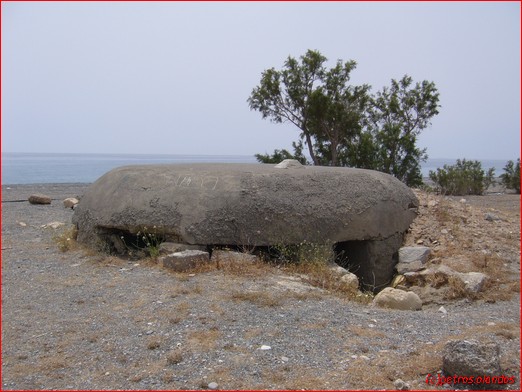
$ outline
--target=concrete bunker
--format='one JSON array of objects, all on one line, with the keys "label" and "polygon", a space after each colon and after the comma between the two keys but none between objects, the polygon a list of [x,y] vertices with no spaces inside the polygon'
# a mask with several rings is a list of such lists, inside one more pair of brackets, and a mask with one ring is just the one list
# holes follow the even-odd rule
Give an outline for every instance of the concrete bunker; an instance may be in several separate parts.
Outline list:
[{"label": "concrete bunker", "polygon": [[139,232],[156,233],[162,240],[211,248],[220,246],[264,248],[279,244],[299,244],[303,242],[319,244],[332,244],[339,264],[346,267],[359,276],[364,287],[382,288],[391,280],[396,262],[396,254],[402,243],[403,236],[416,215],[418,201],[411,190],[392,176],[375,171],[346,168],[291,165],[245,164],[174,164],[160,165],[127,166],[111,170],[88,187],[73,215],[73,222],[78,226],[78,241],[97,248],[123,254],[135,236],[139,248]]}]

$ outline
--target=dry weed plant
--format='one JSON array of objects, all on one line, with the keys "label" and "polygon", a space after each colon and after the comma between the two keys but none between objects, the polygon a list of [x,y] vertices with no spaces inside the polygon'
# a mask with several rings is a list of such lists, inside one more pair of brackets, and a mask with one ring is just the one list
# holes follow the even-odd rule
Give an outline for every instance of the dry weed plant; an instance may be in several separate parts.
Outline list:
[{"label": "dry weed plant", "polygon": [[217,327],[212,327],[208,330],[200,330],[189,333],[188,338],[188,348],[192,351],[207,351],[215,349],[217,345],[218,340],[222,334]]},{"label": "dry weed plant", "polygon": [[447,300],[454,300],[463,298],[474,299],[478,298],[477,294],[470,291],[466,289],[466,285],[460,278],[453,276],[449,276],[447,283],[448,287],[444,294],[443,298]]},{"label": "dry weed plant", "polygon": [[154,350],[160,348],[161,344],[161,340],[158,338],[150,338],[147,343],[147,348],[150,350]]},{"label": "dry weed plant", "polygon": [[54,242],[56,243],[58,247],[61,252],[68,252],[66,251],[77,249],[78,245],[76,241],[78,233],[76,226],[72,226],[67,228],[57,235],[53,237]]},{"label": "dry weed plant", "polygon": [[167,364],[171,366],[176,365],[182,362],[183,360],[183,356],[180,350],[173,350],[168,353],[167,352],[166,358]]},{"label": "dry weed plant", "polygon": [[231,298],[235,301],[247,301],[255,305],[262,307],[274,307],[282,305],[282,301],[281,297],[277,296],[273,292],[261,291],[252,292],[252,291],[237,291],[230,294],[230,298]]}]

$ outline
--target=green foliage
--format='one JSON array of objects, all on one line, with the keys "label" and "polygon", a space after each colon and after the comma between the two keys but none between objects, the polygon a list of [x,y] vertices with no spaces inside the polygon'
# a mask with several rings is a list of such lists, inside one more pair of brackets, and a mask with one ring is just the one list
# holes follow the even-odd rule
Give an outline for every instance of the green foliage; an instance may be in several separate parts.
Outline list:
[{"label": "green foliage", "polygon": [[436,172],[432,171],[429,172],[430,179],[435,182],[438,189],[442,194],[455,195],[482,195],[485,189],[494,183],[494,168],[491,168],[485,173],[479,161],[462,160],[458,159],[455,165],[444,165],[442,169],[438,168]]},{"label": "green foliage", "polygon": [[317,264],[328,265],[334,262],[335,256],[332,244],[318,244],[305,241],[298,244],[280,244],[273,247],[276,252],[279,260],[284,263],[309,264]]},{"label": "green foliage", "polygon": [[398,81],[392,79],[390,88],[385,87],[372,98],[372,104],[368,113],[368,130],[374,145],[374,150],[377,155],[373,167],[367,167],[393,175],[410,186],[418,186],[422,184],[422,179],[420,167],[420,163],[427,161],[426,149],[420,149],[416,146],[417,138],[421,131],[429,126],[431,118],[438,114],[438,107],[439,95],[433,82],[424,81],[413,86],[413,79],[407,75]]},{"label": "green foliage", "polygon": [[276,164],[286,159],[293,159],[298,160],[301,164],[306,165],[307,161],[306,157],[302,154],[303,147],[302,140],[297,143],[293,142],[294,154],[291,154],[288,150],[284,149],[280,150],[276,149],[272,155],[264,154],[254,154],[258,162],[272,164]]},{"label": "green foliage", "polygon": [[[300,143],[304,142],[314,165],[348,166],[379,170],[393,175],[409,185],[421,185],[422,179],[419,164],[427,159],[426,151],[418,148],[416,144],[419,133],[430,125],[431,118],[438,113],[439,94],[433,82],[424,81],[414,85],[411,77],[405,75],[400,81],[392,80],[390,88],[385,87],[373,97],[370,93],[370,85],[353,86],[349,84],[351,72],[356,68],[356,62],[352,60],[345,62],[338,60],[332,68],[328,69],[325,64],[327,60],[320,52],[308,50],[299,60],[288,57],[282,70],[268,69],[262,73],[260,85],[253,89],[248,101],[251,110],[258,110],[263,117],[277,123],[290,122],[300,130]],[[257,154],[257,159],[265,162],[292,155],[286,150],[276,150],[272,156]]]},{"label": "green foliage", "polygon": [[157,258],[160,253],[160,245],[164,240],[164,235],[158,231],[157,227],[153,226],[151,230],[144,226],[134,235],[121,235],[120,238],[130,256],[138,252],[138,255],[144,251],[152,258]]},{"label": "green foliage", "polygon": [[509,160],[504,168],[504,173],[500,175],[502,183],[506,188],[511,189],[515,189],[516,193],[520,194],[520,158],[518,158],[516,164],[513,161]]}]

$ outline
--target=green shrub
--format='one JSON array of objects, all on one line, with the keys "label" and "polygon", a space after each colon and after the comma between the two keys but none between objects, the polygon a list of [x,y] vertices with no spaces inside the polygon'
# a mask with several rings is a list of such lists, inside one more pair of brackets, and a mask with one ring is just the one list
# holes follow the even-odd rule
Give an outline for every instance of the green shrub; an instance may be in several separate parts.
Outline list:
[{"label": "green shrub", "polygon": [[516,193],[520,194],[520,157],[515,165],[514,161],[509,160],[503,170],[505,171],[500,177],[503,185],[504,185],[509,189],[515,189]]},{"label": "green shrub", "polygon": [[442,169],[438,168],[436,172],[432,171],[429,172],[429,178],[434,181],[438,189],[442,194],[453,195],[482,195],[485,189],[494,183],[494,168],[491,168],[485,173],[479,161],[462,160],[458,159],[455,165],[444,165]]}]

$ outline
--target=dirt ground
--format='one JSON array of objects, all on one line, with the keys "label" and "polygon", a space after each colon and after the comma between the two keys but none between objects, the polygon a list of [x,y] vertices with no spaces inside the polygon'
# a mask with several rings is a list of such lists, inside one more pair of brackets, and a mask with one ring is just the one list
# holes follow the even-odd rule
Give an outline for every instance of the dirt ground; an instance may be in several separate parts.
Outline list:
[{"label": "dirt ground", "polygon": [[[406,238],[406,244],[424,244],[432,249],[431,264],[444,264],[462,272],[473,271],[486,273],[492,278],[485,291],[476,297],[448,297],[444,290],[417,289],[424,303],[421,311],[395,311],[376,308],[311,285],[302,277],[279,268],[260,263],[244,269],[220,270],[211,269],[180,273],[166,271],[150,260],[128,260],[96,253],[73,244],[64,253],[58,248],[66,241],[68,224],[55,229],[44,226],[52,222],[70,222],[72,211],[63,207],[62,199],[82,195],[85,184],[2,186],[2,386],[3,390],[81,389],[156,390],[207,389],[211,386],[220,389],[394,389],[394,381],[401,378],[413,389],[445,389],[425,383],[427,377],[442,370],[441,348],[452,339],[463,338],[496,343],[500,346],[502,374],[515,377],[517,383],[506,386],[513,391],[520,387],[520,195],[490,194],[479,197],[450,198],[418,192],[420,203],[419,215]],[[26,199],[33,193],[45,193],[53,198],[52,204],[45,206],[30,205]],[[448,313],[438,310],[442,304]]]}]

